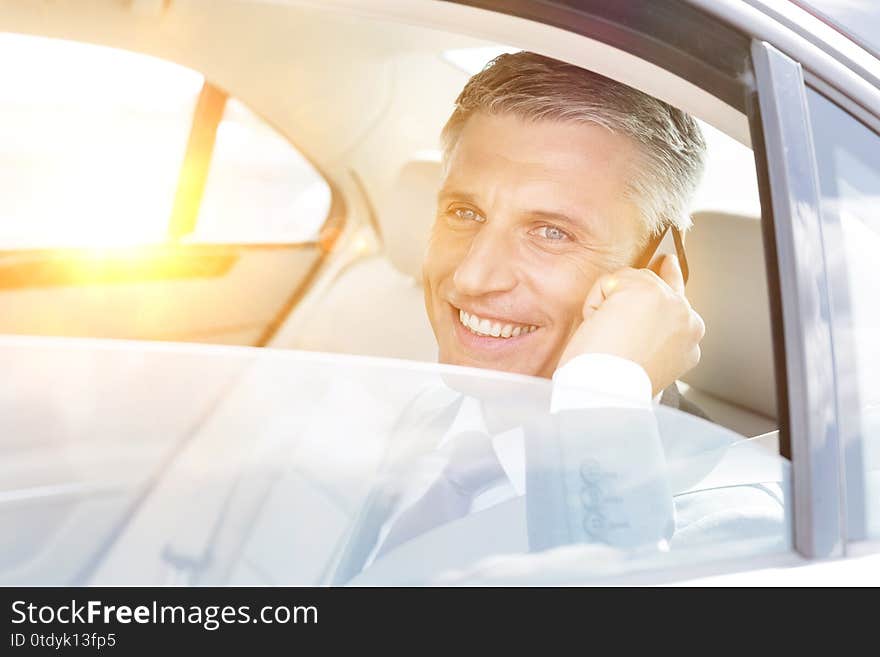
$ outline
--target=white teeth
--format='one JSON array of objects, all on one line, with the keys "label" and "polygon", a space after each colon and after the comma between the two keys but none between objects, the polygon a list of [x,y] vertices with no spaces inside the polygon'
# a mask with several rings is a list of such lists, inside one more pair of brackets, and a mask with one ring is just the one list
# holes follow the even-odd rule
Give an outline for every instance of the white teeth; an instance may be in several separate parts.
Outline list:
[{"label": "white teeth", "polygon": [[498,322],[493,322],[487,319],[482,319],[477,316],[460,309],[459,312],[459,319],[462,324],[467,327],[473,332],[480,335],[505,338],[514,337],[535,331],[538,327],[521,325],[515,326],[511,324],[502,324]]}]

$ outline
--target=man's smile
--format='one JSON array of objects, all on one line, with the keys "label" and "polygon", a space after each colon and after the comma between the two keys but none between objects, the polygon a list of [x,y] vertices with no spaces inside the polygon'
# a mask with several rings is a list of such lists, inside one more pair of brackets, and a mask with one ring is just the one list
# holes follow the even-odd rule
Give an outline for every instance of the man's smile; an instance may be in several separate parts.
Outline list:
[{"label": "man's smile", "polygon": [[458,309],[459,313],[459,322],[473,333],[480,336],[506,339],[515,338],[521,335],[531,333],[539,328],[534,325],[523,324],[502,320],[497,320],[481,317],[474,313],[469,313],[462,309]]},{"label": "man's smile", "polygon": [[453,338],[458,347],[459,354],[467,359],[459,364],[468,364],[469,359],[474,359],[478,362],[492,362],[497,367],[503,354],[514,354],[521,351],[526,344],[534,341],[539,333],[543,333],[540,326],[518,322],[509,319],[481,316],[450,304]]}]

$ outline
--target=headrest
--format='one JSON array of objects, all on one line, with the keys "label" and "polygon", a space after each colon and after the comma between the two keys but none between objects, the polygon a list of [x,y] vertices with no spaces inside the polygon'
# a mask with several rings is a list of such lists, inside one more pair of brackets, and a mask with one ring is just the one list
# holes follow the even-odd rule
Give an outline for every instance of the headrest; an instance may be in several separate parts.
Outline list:
[{"label": "headrest", "polygon": [[692,305],[705,321],[706,333],[702,343],[702,358],[699,366],[682,378],[686,383],[728,402],[776,418],[776,397],[769,307],[760,218],[717,212],[698,212],[693,215],[693,229],[687,234],[686,247],[690,271],[687,294]]},{"label": "headrest", "polygon": [[384,206],[385,212],[379,212],[379,221],[387,257],[399,271],[414,278],[420,283],[422,263],[436,211],[437,195],[441,181],[442,169],[439,157],[430,151],[416,156],[400,168]]}]

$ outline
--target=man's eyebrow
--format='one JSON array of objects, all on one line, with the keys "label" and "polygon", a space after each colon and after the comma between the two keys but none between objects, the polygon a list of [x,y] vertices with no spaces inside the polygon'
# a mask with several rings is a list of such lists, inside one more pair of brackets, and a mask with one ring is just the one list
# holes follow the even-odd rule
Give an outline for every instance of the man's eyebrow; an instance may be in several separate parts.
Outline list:
[{"label": "man's eyebrow", "polygon": [[[575,229],[579,229],[592,234],[595,230],[594,219],[587,215],[569,213],[562,211],[535,209],[521,213],[525,216],[551,222],[563,224]],[[439,190],[437,198],[439,202],[452,199],[479,205],[479,201],[476,195],[461,189],[450,187],[444,187]]]},{"label": "man's eyebrow", "polygon": [[526,213],[528,216],[556,223],[560,223],[593,233],[594,227],[593,223],[588,216],[574,215],[562,212],[541,210],[533,210]]},{"label": "man's eyebrow", "polygon": [[476,196],[470,193],[460,189],[443,187],[439,190],[437,198],[441,200],[449,198],[454,198],[476,204],[477,200]]}]

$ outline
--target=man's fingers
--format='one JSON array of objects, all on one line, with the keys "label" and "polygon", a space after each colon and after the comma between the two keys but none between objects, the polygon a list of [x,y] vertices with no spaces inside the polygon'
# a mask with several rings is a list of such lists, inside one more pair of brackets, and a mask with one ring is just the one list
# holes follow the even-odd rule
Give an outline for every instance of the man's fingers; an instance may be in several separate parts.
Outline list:
[{"label": "man's fingers", "polygon": [[685,289],[685,285],[680,267],[677,258],[669,255],[665,255],[659,267],[658,274],[661,279],[673,290],[680,295],[684,295]]},{"label": "man's fingers", "polygon": [[597,278],[586,297],[583,308],[585,318],[594,312],[599,306],[612,292],[618,284],[618,280],[616,279],[614,274],[606,274]]},{"label": "man's fingers", "polygon": [[604,276],[600,279],[600,288],[604,298],[608,298],[619,285],[620,281],[619,277],[612,274]]},{"label": "man's fingers", "polygon": [[594,283],[584,301],[583,310],[585,319],[599,308],[601,304],[613,294],[620,290],[635,285],[644,285],[646,274],[655,280],[659,279],[680,295],[684,296],[684,281],[677,260],[670,256],[664,256],[658,264],[658,269],[656,273],[650,270],[625,268],[600,276]]}]

